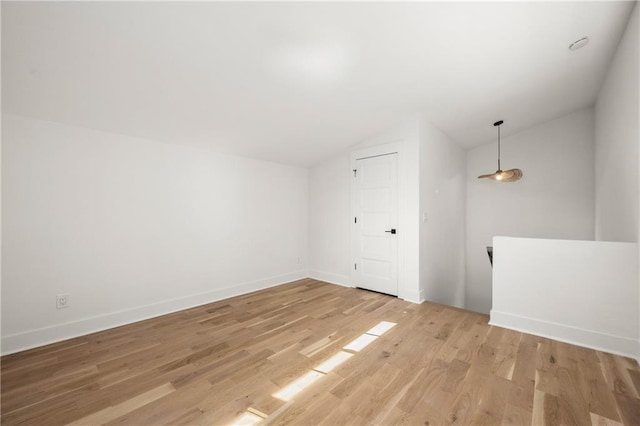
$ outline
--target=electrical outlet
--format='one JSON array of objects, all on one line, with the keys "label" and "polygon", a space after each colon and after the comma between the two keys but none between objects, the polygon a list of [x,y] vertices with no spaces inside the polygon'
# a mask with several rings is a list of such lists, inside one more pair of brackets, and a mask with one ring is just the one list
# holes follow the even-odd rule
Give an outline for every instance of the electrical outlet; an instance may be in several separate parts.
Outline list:
[{"label": "electrical outlet", "polygon": [[70,296],[67,294],[61,294],[56,296],[56,307],[57,309],[61,309],[69,307],[70,303]]},{"label": "electrical outlet", "polygon": [[298,257],[297,260],[297,264],[301,264],[302,262],[302,261],[301,257]]}]

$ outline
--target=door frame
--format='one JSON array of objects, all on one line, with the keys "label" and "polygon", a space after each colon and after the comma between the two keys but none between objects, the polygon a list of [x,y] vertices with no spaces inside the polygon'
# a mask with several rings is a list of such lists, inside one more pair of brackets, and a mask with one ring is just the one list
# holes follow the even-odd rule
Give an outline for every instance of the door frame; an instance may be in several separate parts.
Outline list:
[{"label": "door frame", "polygon": [[[357,160],[384,155],[397,154],[397,165],[398,175],[400,174],[401,161],[400,160],[400,142],[393,142],[385,144],[368,147],[352,151],[350,154],[350,178],[353,179],[353,170],[357,168]],[[357,228],[354,223],[354,219],[356,210],[356,200],[354,196],[354,181],[350,180],[350,244],[350,283],[351,287],[356,287],[356,274],[354,264],[358,262],[356,250],[356,245],[358,233]],[[396,263],[397,267],[398,297],[401,298],[401,291],[400,258],[399,254],[400,252],[402,229],[398,222],[398,258]],[[400,222],[400,202],[397,203],[398,215],[398,219]],[[397,184],[398,188],[397,194],[400,194],[400,180],[398,176]]]}]

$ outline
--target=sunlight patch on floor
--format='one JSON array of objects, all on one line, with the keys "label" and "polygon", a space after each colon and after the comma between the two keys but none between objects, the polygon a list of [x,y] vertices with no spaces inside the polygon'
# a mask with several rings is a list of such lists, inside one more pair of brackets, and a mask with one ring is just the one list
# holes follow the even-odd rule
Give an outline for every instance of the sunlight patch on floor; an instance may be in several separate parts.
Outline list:
[{"label": "sunlight patch on floor", "polygon": [[251,426],[255,425],[265,419],[253,413],[249,412],[245,412],[232,422],[229,426]]},{"label": "sunlight patch on floor", "polygon": [[320,378],[324,376],[324,374],[317,371],[311,370],[273,395],[275,397],[281,400],[286,402],[290,400],[301,391],[312,384]]},{"label": "sunlight patch on floor", "polygon": [[344,345],[343,349],[352,351],[359,352],[367,346],[378,338],[378,336],[369,335],[365,333],[361,335],[345,346]]},{"label": "sunlight patch on floor", "polygon": [[366,334],[374,335],[377,336],[381,336],[396,325],[396,323],[386,321],[382,321],[376,325],[366,332]]},{"label": "sunlight patch on floor", "polygon": [[387,321],[382,321],[376,325],[345,346],[344,345],[343,349],[348,350],[355,352],[359,352],[374,341],[396,325],[396,323]]},{"label": "sunlight patch on floor", "polygon": [[[355,355],[353,352],[359,352],[396,325],[396,323],[386,321],[382,321],[377,324],[342,348],[343,349],[291,383],[281,389],[276,393],[271,395],[285,402],[289,401],[302,391]],[[250,412],[244,414],[251,415],[256,415]],[[263,419],[257,415],[258,421]]]},{"label": "sunlight patch on floor", "polygon": [[326,374],[328,373],[348,359],[355,355],[347,352],[341,351],[336,354],[322,363],[318,366],[313,369],[322,373]]}]

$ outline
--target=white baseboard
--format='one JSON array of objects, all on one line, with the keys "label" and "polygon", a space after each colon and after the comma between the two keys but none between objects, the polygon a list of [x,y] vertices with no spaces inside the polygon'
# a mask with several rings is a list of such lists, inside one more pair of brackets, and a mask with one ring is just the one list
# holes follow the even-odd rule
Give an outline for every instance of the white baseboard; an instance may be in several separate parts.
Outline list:
[{"label": "white baseboard", "polygon": [[126,310],[114,312],[67,323],[60,324],[1,337],[2,355],[13,353],[32,348],[112,328],[155,317],[240,295],[309,277],[308,271],[298,271],[291,273],[240,284],[235,286],[192,295]]},{"label": "white baseboard", "polygon": [[628,357],[638,359],[640,343],[637,339],[626,337],[607,334],[591,330],[583,329],[562,324],[524,317],[508,313],[491,310],[489,324],[526,333],[531,334],[564,342],[597,350]]},{"label": "white baseboard", "polygon": [[321,281],[329,283],[343,286],[348,287],[353,287],[350,282],[350,277],[321,271],[311,270],[313,271],[309,271],[309,278],[315,279]]},{"label": "white baseboard", "polygon": [[401,292],[398,296],[399,298],[412,303],[418,304],[422,304],[425,300],[424,294],[424,290],[420,289],[419,291],[401,291]]},{"label": "white baseboard", "polygon": [[[309,273],[309,278],[315,279],[321,281],[346,287],[355,288],[351,283],[350,277],[321,271],[311,270]],[[401,299],[413,303],[420,304],[425,301],[424,294],[424,290],[421,289],[419,292],[404,292],[397,296]]]}]

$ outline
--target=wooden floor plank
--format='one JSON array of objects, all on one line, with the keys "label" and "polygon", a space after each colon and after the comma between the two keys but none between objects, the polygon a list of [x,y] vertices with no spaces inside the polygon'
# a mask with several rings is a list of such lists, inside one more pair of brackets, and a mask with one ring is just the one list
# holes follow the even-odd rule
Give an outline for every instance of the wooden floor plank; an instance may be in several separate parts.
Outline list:
[{"label": "wooden floor plank", "polygon": [[169,383],[165,384],[122,402],[114,406],[111,406],[90,415],[82,418],[70,423],[72,425],[101,424],[105,424],[138,408],[165,396],[175,391],[175,388]]},{"label": "wooden floor plank", "polygon": [[[488,316],[430,303],[416,305],[385,295],[306,279],[4,357],[0,361],[1,397],[1,421],[3,425],[124,424],[227,424],[246,417],[267,424],[385,425],[496,424],[522,425],[587,424],[601,425],[640,424],[640,370],[637,361],[488,325]],[[366,333],[383,320],[395,325],[380,336]],[[370,342],[364,348],[345,347],[359,337]],[[326,365],[326,361],[340,359],[339,365]]]}]

